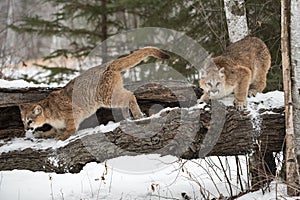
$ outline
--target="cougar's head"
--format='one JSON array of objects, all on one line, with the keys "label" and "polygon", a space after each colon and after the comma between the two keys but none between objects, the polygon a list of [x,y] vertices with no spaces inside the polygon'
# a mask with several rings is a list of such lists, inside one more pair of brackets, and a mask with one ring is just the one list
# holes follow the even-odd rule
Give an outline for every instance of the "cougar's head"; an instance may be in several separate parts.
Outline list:
[{"label": "cougar's head", "polygon": [[19,106],[21,113],[21,118],[23,122],[25,130],[33,130],[44,125],[46,122],[43,109],[41,105],[34,103],[32,104],[24,104]]},{"label": "cougar's head", "polygon": [[199,84],[202,89],[207,93],[209,94],[211,99],[214,99],[223,97],[224,95],[223,96],[225,89],[225,77],[224,68],[219,69],[216,67],[211,67],[209,68],[200,70],[200,79]]}]

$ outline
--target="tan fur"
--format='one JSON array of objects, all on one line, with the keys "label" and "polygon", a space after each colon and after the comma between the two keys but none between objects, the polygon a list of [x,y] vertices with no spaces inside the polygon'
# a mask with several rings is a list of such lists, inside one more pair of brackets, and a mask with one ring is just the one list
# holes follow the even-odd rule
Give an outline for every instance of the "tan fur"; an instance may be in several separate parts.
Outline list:
[{"label": "tan fur", "polygon": [[254,96],[258,93],[262,92],[266,85],[266,78],[271,62],[271,57],[268,49],[262,40],[254,37],[247,37],[230,45],[222,55],[211,59],[211,61],[206,69],[200,72],[201,76],[199,83],[200,87],[205,91],[199,102],[206,102],[210,99],[219,99],[233,93],[235,94],[235,98],[234,102],[237,109],[242,110],[246,104],[247,93],[250,96]]},{"label": "tan fur", "polygon": [[[150,56],[166,59],[170,56],[155,47],[147,47],[136,51],[129,55],[103,65],[92,68],[88,70],[68,83],[65,87],[57,91],[50,93],[48,97],[38,102],[25,105],[20,105],[21,114],[25,129],[35,129],[46,123],[50,124],[54,128],[51,130],[37,135],[37,137],[50,137],[55,135],[57,139],[66,139],[76,131],[83,120],[95,113],[98,108],[103,107],[116,107],[129,108],[135,120],[143,116],[138,105],[135,97],[133,93],[125,89],[122,82],[121,71],[133,67]],[[129,116],[128,109],[127,111],[127,116]]]}]

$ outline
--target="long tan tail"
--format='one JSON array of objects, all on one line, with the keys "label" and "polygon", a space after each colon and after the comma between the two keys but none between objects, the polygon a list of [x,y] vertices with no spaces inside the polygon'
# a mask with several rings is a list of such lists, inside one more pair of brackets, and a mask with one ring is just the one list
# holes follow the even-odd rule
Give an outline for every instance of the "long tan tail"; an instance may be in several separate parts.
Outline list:
[{"label": "long tan tail", "polygon": [[156,58],[165,59],[169,59],[170,56],[166,53],[155,47],[146,47],[141,49],[140,49],[127,56],[120,58],[117,59],[109,64],[108,69],[115,71],[121,71],[135,66],[140,63],[140,62],[145,60],[150,56],[152,56]]}]

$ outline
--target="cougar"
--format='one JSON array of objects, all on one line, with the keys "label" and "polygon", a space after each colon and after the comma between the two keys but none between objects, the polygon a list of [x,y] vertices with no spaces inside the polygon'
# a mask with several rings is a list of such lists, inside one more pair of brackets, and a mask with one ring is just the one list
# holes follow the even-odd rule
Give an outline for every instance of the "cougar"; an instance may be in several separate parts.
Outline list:
[{"label": "cougar", "polygon": [[212,58],[206,68],[200,70],[200,75],[199,86],[203,89],[204,93],[198,102],[207,102],[211,99],[220,99],[232,93],[234,93],[235,98],[234,103],[237,109],[240,110],[245,109],[247,96],[254,96],[258,93],[261,93],[264,89],[266,85],[267,74],[271,64],[271,57],[268,49],[264,42],[258,38],[254,37],[247,37],[234,43],[227,47],[225,51],[222,55]]},{"label": "cougar", "polygon": [[145,47],[134,52],[124,57],[119,58],[106,64],[91,68],[79,76],[72,80],[64,87],[56,91],[51,92],[45,99],[32,103],[20,105],[21,115],[25,130],[29,129],[33,130],[46,124],[50,124],[53,128],[48,131],[36,134],[35,136],[39,138],[45,137],[43,138],[54,137],[58,140],[64,140],[71,136],[78,128],[80,123],[85,119],[95,113],[98,108],[103,107],[120,107],[128,110],[128,107],[134,119],[142,118],[143,114],[138,106],[137,101],[133,93],[127,90],[123,87],[122,78],[120,72],[127,69],[135,66],[150,56],[163,59],[168,59],[169,55],[162,51],[154,47]]}]

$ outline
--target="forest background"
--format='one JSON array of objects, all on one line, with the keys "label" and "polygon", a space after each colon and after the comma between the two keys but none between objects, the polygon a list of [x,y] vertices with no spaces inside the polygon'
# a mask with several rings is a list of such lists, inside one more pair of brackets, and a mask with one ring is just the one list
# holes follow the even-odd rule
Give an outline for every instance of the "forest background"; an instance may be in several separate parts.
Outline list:
[{"label": "forest background", "polygon": [[[172,0],[168,1],[152,0],[141,1],[137,0],[74,0],[70,1],[54,0],[37,1],[33,0],[24,1],[20,0],[5,0],[0,2],[1,15],[0,32],[0,59],[2,68],[8,65],[12,65],[32,59],[51,58],[59,56],[80,58],[87,55],[102,41],[123,31],[144,27],[161,27],[183,32],[201,45],[210,53],[217,55],[221,54],[229,43],[227,24],[224,9],[223,0],[201,0],[192,1]],[[269,72],[266,91],[277,90],[282,90],[282,77],[280,43],[280,1],[264,0],[246,0],[246,6],[247,18],[250,35],[261,38],[269,47],[272,57],[272,66]],[[171,66],[191,82],[197,84],[197,70],[186,61],[180,58],[175,58]],[[64,66],[59,66],[48,68],[50,66],[39,66],[50,71],[54,74],[71,72]],[[32,77],[20,77],[26,80],[38,82]],[[140,74],[142,79],[144,74],[142,70]],[[59,78],[51,81],[61,81]]]}]

